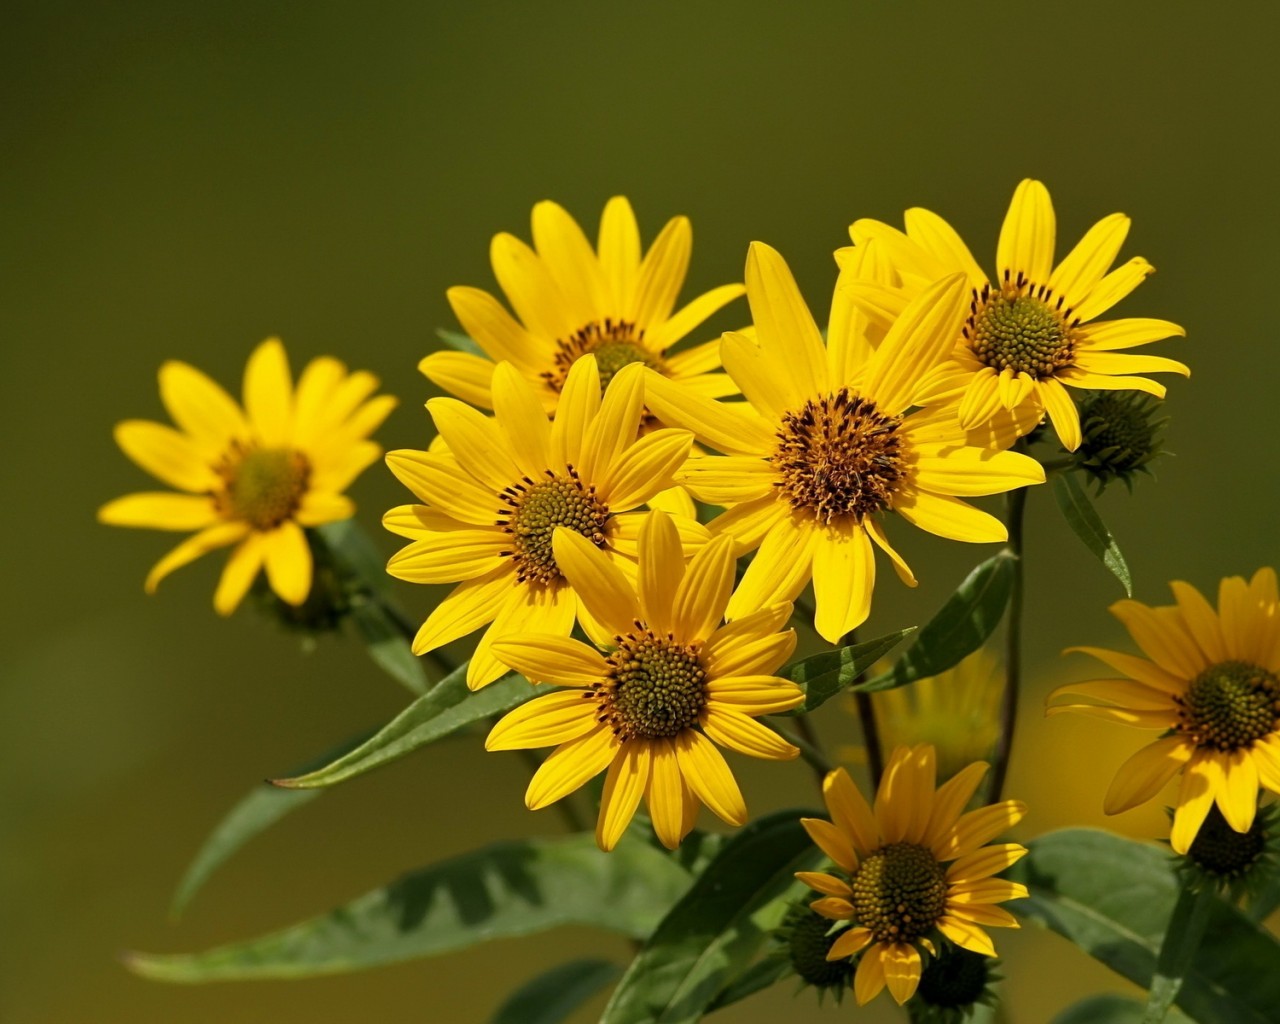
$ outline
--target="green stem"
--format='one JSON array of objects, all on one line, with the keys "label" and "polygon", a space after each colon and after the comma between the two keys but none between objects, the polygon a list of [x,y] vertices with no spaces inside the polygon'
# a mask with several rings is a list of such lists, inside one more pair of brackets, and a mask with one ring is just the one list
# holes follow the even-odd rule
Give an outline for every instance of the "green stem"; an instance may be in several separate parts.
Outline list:
[{"label": "green stem", "polygon": [[1180,990],[1183,980],[1201,943],[1216,895],[1212,886],[1203,885],[1197,893],[1187,887],[1183,888],[1173,911],[1161,948],[1141,1024],[1161,1024]]},{"label": "green stem", "polygon": [[[803,741],[825,761],[825,755],[815,729],[807,714],[801,714],[795,720],[797,729]],[[820,793],[825,779],[826,772],[812,761],[808,761],[814,769],[816,780]]]},{"label": "green stem", "polygon": [[[863,736],[873,791],[878,789],[883,774],[884,764],[883,748],[870,694],[863,692],[854,692],[855,704]],[[850,646],[856,643],[856,630],[851,630],[841,641],[840,647]],[[856,686],[865,680],[866,672],[858,675],[851,685]]]},{"label": "green stem", "polygon": [[[375,593],[370,593],[368,598],[378,604],[408,641],[412,643],[418,631],[418,626],[410,620],[400,608],[392,602]],[[419,656],[428,664],[437,676],[437,681],[455,670],[457,666],[436,649]]]},{"label": "green stem", "polygon": [[821,750],[804,738],[783,728],[775,720],[768,723],[783,739],[791,743],[799,749],[801,758],[811,766],[821,782],[833,767]]},{"label": "green stem", "polygon": [[1007,776],[1017,718],[1021,671],[1021,641],[1024,594],[1023,532],[1025,506],[1027,493],[1026,488],[1018,488],[1006,494],[1008,539],[1006,548],[1013,557],[1013,577],[1010,594],[1006,636],[1005,685],[1001,703],[1001,727],[989,797],[993,802],[1000,799]]}]

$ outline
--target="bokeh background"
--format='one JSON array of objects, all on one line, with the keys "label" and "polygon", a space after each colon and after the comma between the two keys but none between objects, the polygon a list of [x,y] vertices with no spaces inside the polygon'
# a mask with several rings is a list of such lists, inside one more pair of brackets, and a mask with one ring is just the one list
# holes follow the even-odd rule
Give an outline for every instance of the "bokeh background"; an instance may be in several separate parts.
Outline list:
[{"label": "bokeh background", "polygon": [[[1108,492],[1100,505],[1131,561],[1140,598],[1159,603],[1173,577],[1203,586],[1277,560],[1276,340],[1275,16],[1270,5],[805,3],[334,3],[104,4],[12,1],[0,37],[0,316],[6,609],[0,619],[0,1019],[9,1024],[116,1022],[481,1022],[509,989],[558,960],[594,951],[625,957],[622,942],[572,930],[362,974],[305,982],[169,987],[132,978],[115,960],[122,949],[189,950],[255,934],[321,911],[409,869],[492,840],[557,830],[555,817],[525,812],[520,758],[484,754],[476,740],[444,744],[327,795],[242,851],[176,924],[166,917],[172,886],[214,822],[245,789],[394,714],[406,698],[352,646],[327,642],[312,654],[247,610],[224,622],[210,610],[216,558],[180,572],[148,599],[141,579],[172,537],[97,526],[96,506],[147,481],[112,445],[111,424],[124,417],[161,417],[154,372],[165,358],[188,359],[233,386],[254,343],[278,332],[297,365],[324,352],[376,371],[403,402],[380,436],[387,447],[426,446],[428,385],[413,368],[451,319],[443,291],[456,282],[492,287],[487,240],[500,229],[527,236],[531,204],[555,197],[593,230],[603,201],[618,192],[633,199],[647,240],[675,212],[692,216],[696,243],[687,296],[740,275],[747,242],[762,238],[785,253],[816,310],[825,310],[846,225],[859,215],[895,220],[912,204],[943,212],[988,263],[1009,194],[1023,175],[1050,184],[1065,248],[1096,218],[1120,208],[1135,217],[1127,255],[1144,254],[1161,269],[1121,310],[1184,322],[1190,339],[1157,346],[1195,371],[1170,385],[1171,428],[1158,484]],[[1070,643],[1124,643],[1105,608],[1121,591],[1062,525],[1048,493],[1029,502],[1028,696],[1009,789],[1032,803],[1024,836],[1069,824],[1102,824],[1100,793],[1138,735],[1085,721],[1040,718],[1043,691],[1090,668],[1057,652]],[[1126,985],[1054,936],[1001,934],[1012,1022],[1039,1024],[1079,995]],[[910,593],[884,573],[871,631],[924,621],[984,551],[897,531],[923,582]],[[805,767],[739,765],[753,811],[813,800]],[[725,1021],[819,1020],[813,1001],[780,988],[724,1013]],[[405,496],[379,465],[354,488],[363,519],[390,553],[376,519]],[[1160,835],[1164,816],[1154,805],[1108,823],[1134,835]],[[819,725],[831,745],[857,739],[851,721],[833,705]],[[427,590],[397,585],[405,606],[425,614]],[[714,328],[746,320],[739,303]],[[858,1019],[900,1019],[884,1005]]]}]

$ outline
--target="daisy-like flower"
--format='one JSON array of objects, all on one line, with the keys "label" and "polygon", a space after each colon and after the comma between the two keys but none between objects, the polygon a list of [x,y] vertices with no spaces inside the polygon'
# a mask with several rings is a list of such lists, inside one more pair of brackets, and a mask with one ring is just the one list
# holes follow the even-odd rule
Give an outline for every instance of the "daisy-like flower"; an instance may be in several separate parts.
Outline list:
[{"label": "daisy-like flower", "polygon": [[710,290],[673,313],[690,261],[692,230],[688,217],[677,217],[668,222],[642,259],[638,226],[627,198],[614,196],[605,206],[595,251],[574,219],[558,204],[543,200],[532,209],[533,248],[509,233],[496,234],[490,247],[493,270],[518,320],[489,293],[473,287],[451,287],[446,294],[461,325],[485,353],[483,357],[461,352],[436,352],[422,359],[419,369],[438,386],[477,406],[494,408],[492,378],[496,362],[507,360],[534,386],[538,400],[549,414],[557,408],[571,366],[584,354],[594,354],[603,386],[625,365],[638,362],[651,367],[694,393],[716,398],[733,392],[732,384],[720,371],[718,342],[711,341],[674,354],[670,350],[700,324],[744,291],[742,284],[729,284]]},{"label": "daisy-like flower", "polygon": [[912,302],[874,350],[850,317],[833,315],[826,347],[784,260],[774,249],[757,242],[750,247],[746,268],[747,289],[758,341],[734,332],[724,335],[721,358],[748,402],[730,406],[692,395],[650,373],[646,401],[664,422],[686,427],[725,456],[690,459],[676,479],[701,501],[729,507],[710,527],[734,535],[740,553],[759,548],[729,606],[730,618],[774,601],[793,599],[812,577],[816,599],[815,628],[833,644],[868,616],[874,579],[873,543],[890,558],[904,583],[916,585],[910,570],[889,543],[880,519],[889,510],[934,535],[970,542],[998,542],[1008,538],[1004,524],[959,497],[999,493],[1045,480],[1041,465],[1024,455],[990,449],[1017,436],[969,436],[949,409],[907,412],[916,403],[921,376],[945,358],[967,310],[966,285],[960,274],[940,281]]},{"label": "daisy-like flower", "polygon": [[196,532],[156,563],[145,582],[149,594],[168,573],[215,549],[235,545],[213,597],[216,611],[231,614],[264,566],[271,589],[287,604],[302,605],[311,589],[313,563],[304,528],[351,517],[355,506],[342,492],[383,450],[370,437],[397,403],[393,396],[370,397],[379,385],[376,377],[364,371],[350,373],[338,360],[323,356],[308,363],[294,389],[284,348],[277,339],[267,339],[253,352],[245,369],[243,410],[216,382],[185,362],[167,361],[159,372],[160,397],[178,429],[152,421],[128,420],[115,427],[116,442],[135,463],[180,492],[131,493],[101,507],[98,520],[113,525]]},{"label": "daisy-like flower", "polygon": [[993,904],[1028,896],[1024,886],[994,877],[1028,852],[1016,843],[985,845],[1022,819],[1027,809],[1020,801],[1010,800],[963,813],[989,766],[975,762],[935,790],[934,749],[925,743],[914,748],[898,747],[891,757],[871,808],[843,768],[831,772],[824,782],[824,799],[832,820],[801,819],[812,840],[833,860],[841,875],[813,872],[796,873],[801,882],[826,895],[810,907],[831,920],[852,924],[834,942],[827,956],[834,960],[862,954],[853,982],[856,1001],[864,1006],[886,986],[899,1006],[915,994],[923,969],[921,949],[936,957],[938,935],[971,952],[994,958],[995,949],[985,927],[1019,927],[1012,915]]},{"label": "daisy-like flower", "polygon": [[1180,770],[1183,774],[1171,834],[1174,851],[1186,854],[1215,802],[1231,828],[1246,833],[1255,820],[1259,785],[1280,794],[1280,601],[1275,570],[1264,567],[1248,581],[1236,576],[1221,580],[1216,611],[1199,591],[1185,582],[1171,582],[1176,606],[1150,607],[1133,600],[1118,601],[1109,610],[1123,623],[1146,658],[1094,647],[1071,648],[1094,656],[1125,677],[1069,684],[1055,690],[1050,699],[1070,695],[1090,702],[1053,704],[1047,713],[1073,712],[1165,734],[1136,753],[1121,766],[1105,798],[1104,811],[1113,815],[1152,799]]},{"label": "daisy-like flower", "polygon": [[853,288],[853,298],[868,314],[889,323],[914,297],[945,274],[964,273],[971,300],[957,340],[953,362],[936,373],[921,398],[930,403],[958,397],[961,423],[971,429],[1000,411],[1029,407],[1041,419],[1046,411],[1063,445],[1073,452],[1081,443],[1080,417],[1066,387],[1095,390],[1139,390],[1163,398],[1165,386],[1136,374],[1168,372],[1190,375],[1185,364],[1166,358],[1120,351],[1186,333],[1178,324],[1156,319],[1126,319],[1092,322],[1133,291],[1155,268],[1138,256],[1109,272],[1129,231],[1130,218],[1117,212],[1096,223],[1062,261],[1054,266],[1056,220],[1049,194],[1042,182],[1026,179],[1018,185],[998,239],[995,277],[989,279],[955,230],[938,215],[918,207],[905,212],[906,233],[874,219],[857,220],[849,230],[855,246],[836,252],[842,267],[850,263],[857,250],[872,240],[886,252],[901,280],[899,288],[867,279]]},{"label": "daisy-like flower", "polygon": [[[636,437],[645,400],[641,365],[621,368],[602,396],[595,357],[588,353],[571,367],[554,418],[549,421],[533,385],[510,363],[499,363],[493,374],[494,419],[452,398],[431,399],[426,405],[445,444],[444,451],[395,450],[386,456],[391,471],[425,504],[395,507],[383,517],[384,527],[412,541],[388,562],[389,574],[414,583],[459,583],[428,616],[411,646],[420,655],[490,624],[471,656],[466,680],[473,690],[497,679],[506,669],[490,650],[493,640],[511,633],[540,632],[568,636],[576,619],[589,617],[560,568],[552,538],[557,527],[565,527],[602,551],[612,564],[634,577],[636,544],[643,513],[633,511],[672,484],[671,474],[686,460],[693,440],[689,432],[667,427]],[[693,546],[705,540],[707,532],[694,521],[681,520],[685,540]]]},{"label": "daisy-like flower", "polygon": [[490,751],[556,746],[527,786],[526,805],[532,809],[545,808],[607,769],[595,835],[602,850],[614,848],[644,798],[659,840],[673,850],[694,826],[700,801],[730,825],[742,825],[748,817],[742,795],[716,744],[757,758],[792,760],[800,752],[754,718],[795,708],[804,698],[797,685],[772,675],[795,650],[794,630],[779,632],[792,610],[787,603],[762,608],[724,626],[721,622],[735,578],[732,542],[722,536],[705,545],[685,564],[676,525],[664,512],[649,514],[640,533],[638,584],[628,580],[611,559],[578,533],[558,528],[553,540],[557,562],[589,612],[583,623],[595,647],[559,635],[515,634],[493,644],[498,658],[533,681],[553,683],[568,689],[536,698],[507,714],[492,730],[485,745]]}]

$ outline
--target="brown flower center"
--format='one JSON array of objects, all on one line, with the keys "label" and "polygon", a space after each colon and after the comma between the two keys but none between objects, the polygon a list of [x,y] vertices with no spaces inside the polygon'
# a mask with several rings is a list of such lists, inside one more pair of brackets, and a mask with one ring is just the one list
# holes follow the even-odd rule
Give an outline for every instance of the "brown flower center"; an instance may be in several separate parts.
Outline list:
[{"label": "brown flower center", "polygon": [[637,623],[637,631],[618,638],[618,647],[607,658],[606,678],[583,695],[598,702],[598,720],[609,725],[620,739],[662,739],[674,737],[695,724],[706,702],[706,672],[699,658],[697,645],[678,644],[670,635],[660,636]]},{"label": "brown flower center", "polygon": [[634,322],[606,319],[589,323],[568,338],[557,341],[557,350],[554,357],[554,369],[543,373],[543,377],[552,388],[558,392],[562,389],[571,366],[583,355],[590,353],[596,357],[602,390],[606,388],[615,375],[625,366],[638,361],[662,373],[665,364],[660,355],[647,350],[642,344],[644,331],[637,329]]},{"label": "brown flower center", "polygon": [[1207,668],[1191,682],[1185,694],[1174,698],[1178,706],[1179,721],[1176,728],[1200,746],[1228,752],[1247,747],[1276,730],[1280,720],[1280,677],[1254,664],[1241,661],[1226,661]]},{"label": "brown flower center", "polygon": [[1002,289],[993,289],[986,284],[980,293],[974,289],[970,315],[963,332],[973,353],[980,361],[998,371],[1010,369],[1017,373],[1025,372],[1034,378],[1051,377],[1074,362],[1074,333],[1079,321],[1074,319],[1070,308],[1046,286],[1030,284],[1019,274],[1016,281],[1006,281]]},{"label": "brown flower center", "polygon": [[906,479],[906,442],[898,432],[903,420],[881,412],[873,401],[843,387],[834,394],[807,402],[799,411],[785,413],[771,460],[780,474],[775,484],[794,509],[806,511],[823,524],[840,517],[851,516],[857,521],[886,508]]},{"label": "brown flower center", "polygon": [[945,873],[933,854],[925,847],[905,841],[882,847],[862,861],[852,879],[852,898],[856,922],[872,931],[876,942],[911,942],[926,935],[945,911],[947,892]]},{"label": "brown flower center", "polygon": [[506,489],[498,498],[507,506],[496,523],[512,536],[513,547],[504,553],[516,561],[518,582],[550,583],[562,577],[553,553],[553,536],[556,527],[564,527],[580,534],[599,547],[604,547],[607,539],[604,531],[610,516],[608,507],[597,497],[594,485],[585,485],[571,465],[563,476],[548,469],[545,480],[535,481],[527,477],[520,483]]},{"label": "brown flower center", "polygon": [[283,448],[237,448],[216,468],[224,483],[223,491],[215,495],[215,503],[220,513],[226,518],[245,521],[258,531],[270,531],[294,515],[307,489],[311,472],[310,462],[300,451]]}]

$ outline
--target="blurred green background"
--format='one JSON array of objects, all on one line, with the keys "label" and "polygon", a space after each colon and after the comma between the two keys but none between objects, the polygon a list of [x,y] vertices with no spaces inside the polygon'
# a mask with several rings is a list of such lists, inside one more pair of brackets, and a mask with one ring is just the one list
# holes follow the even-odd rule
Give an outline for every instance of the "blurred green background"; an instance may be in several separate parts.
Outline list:
[{"label": "blurred green background", "polygon": [[[1271,5],[806,3],[281,4],[18,3],[8,3],[0,48],[0,195],[0,350],[5,471],[6,601],[0,657],[0,914],[0,1019],[9,1024],[105,1022],[480,1022],[510,988],[560,959],[593,951],[624,957],[622,942],[568,931],[368,973],[316,981],[173,988],[132,978],[114,960],[121,949],[186,950],[262,932],[341,902],[408,869],[492,840],[557,830],[553,815],[524,812],[520,758],[484,754],[477,740],[448,743],[327,795],[241,853],[176,924],[166,918],[172,886],[212,825],[246,788],[395,713],[403,693],[352,648],[331,642],[312,655],[248,611],[221,622],[209,607],[218,558],[180,572],[148,599],[141,579],[173,537],[96,526],[95,507],[149,482],[112,445],[111,424],[124,417],[162,417],[154,373],[165,358],[187,359],[235,387],[250,347],[272,332],[283,336],[296,366],[323,352],[376,371],[403,402],[380,436],[387,448],[426,446],[428,385],[413,369],[439,326],[453,326],[443,290],[457,282],[492,287],[487,240],[500,229],[527,236],[531,204],[555,197],[593,230],[606,197],[627,193],[648,239],[675,212],[692,216],[697,244],[686,296],[740,276],[747,242],[762,238],[783,251],[822,320],[848,222],[923,204],[949,217],[988,265],[1008,196],[1023,175],[1047,182],[1060,215],[1060,253],[1096,218],[1120,208],[1135,217],[1129,247],[1161,269],[1121,310],[1184,322],[1191,338],[1156,348],[1193,366],[1193,380],[1170,385],[1172,424],[1158,485],[1108,493],[1101,506],[1129,556],[1141,598],[1160,603],[1172,577],[1205,586],[1277,559],[1276,339],[1270,313],[1277,267],[1275,14]],[[1010,789],[1033,804],[1023,835],[1071,823],[1099,823],[1102,787],[1139,736],[1094,722],[1040,719],[1042,691],[1090,668],[1057,652],[1070,643],[1123,643],[1105,608],[1121,591],[1060,523],[1048,494],[1031,497],[1028,698]],[[1054,936],[1000,934],[1013,1022],[1039,1024],[1080,994],[1125,985]],[[897,529],[923,585],[909,593],[884,571],[872,631],[923,621],[983,552]],[[813,800],[805,767],[739,763],[753,811]],[[813,1001],[780,988],[722,1014],[726,1021],[818,1020]],[[405,495],[379,465],[354,488],[363,519],[390,553],[376,518]],[[1138,836],[1162,833],[1163,813],[1154,805],[1109,823]],[[856,739],[852,723],[833,707],[819,725],[831,745]],[[420,617],[430,595],[406,584],[400,598]],[[739,302],[714,328],[746,320]],[[900,1019],[883,1004],[858,1019]]]}]

